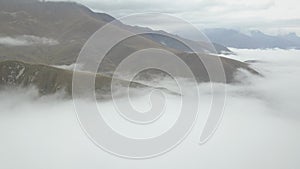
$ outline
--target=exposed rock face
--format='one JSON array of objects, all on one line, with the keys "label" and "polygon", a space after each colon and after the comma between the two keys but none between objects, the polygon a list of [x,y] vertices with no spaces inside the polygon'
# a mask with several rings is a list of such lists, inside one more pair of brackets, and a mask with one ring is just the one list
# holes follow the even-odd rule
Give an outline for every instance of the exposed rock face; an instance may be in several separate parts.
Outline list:
[{"label": "exposed rock face", "polygon": [[0,63],[0,84],[4,86],[22,86],[26,87],[32,85],[38,88],[41,94],[49,94],[54,93],[59,90],[64,90],[69,93],[71,93],[72,72],[67,70],[60,69],[48,66],[42,65],[38,65],[30,64],[18,61],[5,61]]}]

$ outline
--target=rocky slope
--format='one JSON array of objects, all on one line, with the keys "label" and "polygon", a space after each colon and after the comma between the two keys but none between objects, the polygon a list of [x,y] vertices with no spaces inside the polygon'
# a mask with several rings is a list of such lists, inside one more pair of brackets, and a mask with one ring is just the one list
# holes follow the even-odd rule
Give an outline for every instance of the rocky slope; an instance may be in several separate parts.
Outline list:
[{"label": "rocky slope", "polygon": [[[29,87],[31,86],[36,87],[41,95],[53,94],[59,91],[64,92],[67,96],[71,96],[72,92],[72,85],[73,71],[62,69],[57,68],[45,65],[37,64],[32,64],[19,61],[2,61],[0,64],[0,87]],[[95,80],[95,89],[98,95],[97,96],[99,99],[109,97],[109,93],[111,90],[111,78],[97,73]],[[139,83],[129,82],[122,80],[116,80],[118,84],[126,86],[127,85],[134,87],[149,87]],[[78,73],[84,77],[89,76],[93,76],[91,73]]]}]

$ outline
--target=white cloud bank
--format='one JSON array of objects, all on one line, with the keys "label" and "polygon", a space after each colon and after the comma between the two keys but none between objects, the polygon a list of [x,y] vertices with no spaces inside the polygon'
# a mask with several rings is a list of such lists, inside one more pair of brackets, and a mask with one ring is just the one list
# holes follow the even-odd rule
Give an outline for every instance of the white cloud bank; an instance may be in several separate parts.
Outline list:
[{"label": "white cloud bank", "polygon": [[48,45],[50,46],[59,44],[60,43],[56,40],[44,37],[39,37],[31,35],[20,35],[22,36],[10,37],[6,36],[4,37],[0,37],[0,45],[11,46],[25,46],[42,45]]},{"label": "white cloud bank", "polygon": [[[190,135],[181,145],[170,152],[160,157],[146,160],[128,160],[113,156],[99,149],[86,137],[77,120],[72,101],[65,101],[54,96],[39,98],[31,91],[26,92],[14,91],[0,91],[1,102],[0,123],[0,157],[1,161],[0,168],[38,169],[42,168],[71,169],[97,169],[101,168],[112,169],[118,168],[131,169],[180,169],[184,168],[195,169],[203,168],[208,169],[268,169],[299,168],[300,143],[300,111],[299,107],[300,93],[300,51],[294,50],[242,50],[232,49],[238,56],[227,56],[243,60],[262,60],[252,65],[265,76],[264,78],[248,75],[243,84],[227,85],[228,90],[224,117],[220,126],[212,139],[204,145],[198,146],[198,142],[203,122],[202,115],[210,104],[209,86],[204,84],[200,86],[203,92],[201,96],[201,114],[197,124]],[[105,110],[110,110],[112,105],[109,101],[98,105]],[[134,104],[140,105],[142,100],[133,100]]]}]

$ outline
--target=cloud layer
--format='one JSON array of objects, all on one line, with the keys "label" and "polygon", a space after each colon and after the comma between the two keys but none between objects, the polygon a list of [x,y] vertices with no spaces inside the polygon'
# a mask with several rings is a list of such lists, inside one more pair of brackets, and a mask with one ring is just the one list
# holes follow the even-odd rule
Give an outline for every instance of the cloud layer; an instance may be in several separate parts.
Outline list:
[{"label": "cloud layer", "polygon": [[[224,117],[214,137],[206,144],[199,146],[198,141],[211,101],[209,84],[200,84],[201,94],[200,115],[195,127],[189,136],[181,145],[165,155],[157,158],[137,161],[119,158],[105,152],[98,148],[89,140],[81,129],[76,117],[73,102],[61,99],[58,95],[39,98],[35,90],[5,90],[0,92],[0,105],[1,109],[0,116],[0,156],[1,160],[0,168],[13,168],[32,169],[47,168],[70,169],[123,168],[127,169],[144,168],[148,169],[159,168],[185,168],[228,169],[251,169],[255,168],[262,169],[270,168],[274,169],[289,168],[299,168],[300,144],[300,116],[299,112],[300,88],[300,81],[299,77],[300,71],[300,51],[294,50],[243,50],[231,49],[238,55],[226,56],[242,60],[258,60],[252,66],[261,72],[264,77],[241,74],[237,74],[237,78],[244,79],[244,84],[227,85],[227,96]],[[109,122],[115,120],[112,102],[99,103],[99,108],[105,111]],[[147,108],[147,97],[132,98],[132,103],[141,108]],[[123,134],[131,134],[122,126],[121,121],[117,120],[113,124],[117,130],[122,130]],[[170,97],[171,108],[167,113],[172,114],[174,109],[178,104],[175,96]],[[146,133],[142,130],[134,133],[147,135],[161,132],[154,130]],[[168,83],[171,88],[173,83]]]}]

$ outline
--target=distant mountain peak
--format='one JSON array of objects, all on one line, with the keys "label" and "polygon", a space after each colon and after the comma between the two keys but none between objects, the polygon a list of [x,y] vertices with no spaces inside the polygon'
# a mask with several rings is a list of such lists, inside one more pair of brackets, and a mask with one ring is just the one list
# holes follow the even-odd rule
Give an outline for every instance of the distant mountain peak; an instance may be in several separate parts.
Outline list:
[{"label": "distant mountain peak", "polygon": [[248,33],[250,34],[243,33],[239,31],[231,29],[225,29],[220,28],[216,29],[211,29],[205,30],[205,32],[209,39],[214,42],[221,44],[228,47],[241,48],[255,49],[274,48],[289,49],[293,48],[300,49],[300,37],[298,37],[296,33],[291,33],[287,35],[281,36],[283,35],[270,35],[266,34],[261,31],[257,30],[253,30]]}]

